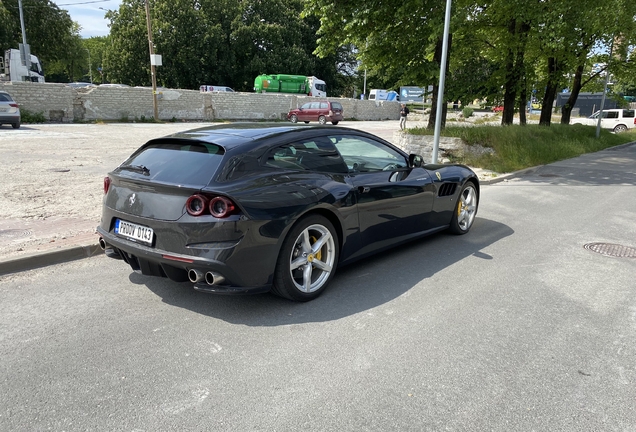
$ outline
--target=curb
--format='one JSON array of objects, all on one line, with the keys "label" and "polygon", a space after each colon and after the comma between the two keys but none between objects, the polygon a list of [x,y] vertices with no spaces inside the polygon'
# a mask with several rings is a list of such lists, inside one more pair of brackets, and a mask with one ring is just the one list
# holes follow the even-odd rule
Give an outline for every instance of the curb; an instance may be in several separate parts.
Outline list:
[{"label": "curb", "polygon": [[32,254],[27,256],[16,258],[6,261],[0,263],[0,276],[8,274],[31,270],[56,264],[92,257],[103,253],[98,244],[85,245],[75,246],[58,250]]},{"label": "curb", "polygon": [[545,165],[538,165],[540,166],[535,166],[510,173],[502,174],[496,177],[489,179],[480,179],[480,185],[490,185],[505,181],[515,177],[519,175],[531,173],[544,166]]}]

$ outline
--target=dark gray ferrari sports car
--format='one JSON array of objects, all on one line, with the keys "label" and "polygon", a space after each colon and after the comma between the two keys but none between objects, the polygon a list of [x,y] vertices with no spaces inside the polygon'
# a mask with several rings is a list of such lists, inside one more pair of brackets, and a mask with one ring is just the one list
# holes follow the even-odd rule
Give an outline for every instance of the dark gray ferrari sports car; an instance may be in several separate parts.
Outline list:
[{"label": "dark gray ferrari sports car", "polygon": [[343,127],[253,123],[237,123],[212,126],[183,132],[147,142],[104,179],[103,213],[99,227],[100,244],[108,256],[124,260],[135,271],[180,282],[190,281],[197,290],[218,293],[252,293],[269,291],[292,300],[308,301],[321,294],[335,274],[337,267],[408,241],[443,230],[462,235],[469,231],[477,213],[480,191],[477,175],[464,165],[424,165],[421,156],[405,153],[391,144],[371,134]]}]

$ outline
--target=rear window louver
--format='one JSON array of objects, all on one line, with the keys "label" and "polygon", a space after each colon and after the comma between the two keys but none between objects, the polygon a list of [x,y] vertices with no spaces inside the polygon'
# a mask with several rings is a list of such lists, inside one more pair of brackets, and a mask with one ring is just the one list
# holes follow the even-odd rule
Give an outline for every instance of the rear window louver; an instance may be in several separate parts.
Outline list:
[{"label": "rear window louver", "polygon": [[439,186],[438,193],[438,197],[450,196],[454,194],[456,189],[457,185],[456,183],[444,183]]}]

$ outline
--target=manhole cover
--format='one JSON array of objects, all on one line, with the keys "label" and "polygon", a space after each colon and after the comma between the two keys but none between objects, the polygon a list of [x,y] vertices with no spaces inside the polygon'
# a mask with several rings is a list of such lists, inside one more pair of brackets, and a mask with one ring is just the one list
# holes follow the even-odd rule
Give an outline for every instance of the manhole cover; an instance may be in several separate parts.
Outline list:
[{"label": "manhole cover", "polygon": [[628,247],[616,244],[604,243],[589,243],[584,245],[585,249],[607,256],[614,257],[619,257],[636,258],[636,248]]},{"label": "manhole cover", "polygon": [[9,239],[16,238],[28,237],[32,234],[30,230],[11,229],[7,229],[5,230],[0,230],[0,237],[5,238],[11,238]]}]

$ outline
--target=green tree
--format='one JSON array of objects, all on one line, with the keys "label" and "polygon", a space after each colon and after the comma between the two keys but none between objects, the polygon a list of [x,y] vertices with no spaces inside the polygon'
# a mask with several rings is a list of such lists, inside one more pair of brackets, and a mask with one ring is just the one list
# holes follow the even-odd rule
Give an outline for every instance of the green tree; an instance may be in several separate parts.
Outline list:
[{"label": "green tree", "polygon": [[[379,2],[371,0],[335,2],[328,0],[307,0],[305,13],[320,18],[320,25],[317,53],[322,56],[333,54],[343,45],[350,44],[356,47],[362,70],[366,69],[371,76],[383,76],[393,87],[402,84],[426,87],[433,82],[433,107],[428,127],[433,128],[436,116],[437,85],[439,78],[445,6],[444,2],[432,0],[412,0]],[[452,31],[465,19],[454,11]],[[445,123],[445,104],[443,104],[442,123]]]},{"label": "green tree", "polygon": [[103,72],[104,82],[113,82],[134,85],[151,85],[149,51],[144,0],[123,0],[118,10],[109,10],[104,17],[110,20],[110,43],[107,47],[103,59]]},{"label": "green tree", "polygon": [[[78,49],[80,42],[78,25],[72,21],[67,11],[59,9],[51,0],[22,0],[26,37],[32,54],[38,56],[44,68],[45,76],[48,81],[67,81],[77,70],[71,65],[78,60]],[[22,41],[18,2],[17,0],[3,0],[0,4],[0,49],[3,51],[10,48],[17,48]]]},{"label": "green tree", "polygon": [[[236,90],[251,91],[256,76],[262,73],[286,73],[318,76],[331,86],[338,82],[338,66],[346,57],[342,52],[322,59],[313,54],[316,47],[316,32],[320,23],[315,17],[301,18],[302,0],[249,0],[238,2],[231,0],[155,0],[150,2],[153,38],[156,53],[162,55],[162,66],[157,69],[158,82],[165,86],[196,89],[202,84],[231,86]],[[135,85],[150,85],[146,18],[143,0],[124,0],[117,11],[109,11],[106,16],[111,21],[111,34],[104,58],[104,70],[109,80]]]}]

